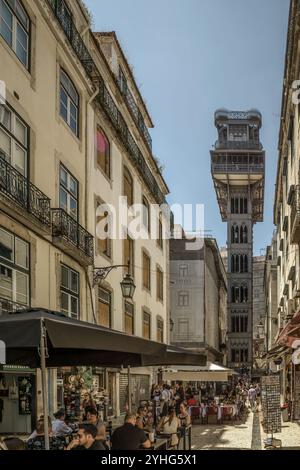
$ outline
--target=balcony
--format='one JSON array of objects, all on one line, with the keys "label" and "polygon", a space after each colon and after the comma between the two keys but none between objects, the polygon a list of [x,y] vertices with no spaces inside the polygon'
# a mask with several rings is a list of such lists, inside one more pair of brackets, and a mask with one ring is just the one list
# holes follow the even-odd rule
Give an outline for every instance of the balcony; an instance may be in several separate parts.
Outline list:
[{"label": "balcony", "polygon": [[291,226],[290,233],[290,242],[293,244],[300,243],[300,185],[296,185],[291,203],[291,213],[290,222]]},{"label": "balcony", "polygon": [[52,228],[53,244],[63,251],[64,251],[79,262],[85,266],[93,265],[94,253],[94,247],[93,236],[88,232],[75,220],[65,211],[62,209],[51,209],[52,221]]},{"label": "balcony", "polygon": [[215,142],[215,149],[218,150],[262,150],[262,144],[258,141],[219,141],[219,140]]},{"label": "balcony", "polygon": [[126,83],[122,79],[117,79],[117,83],[120,90],[130,110],[134,120],[142,135],[146,143],[150,150],[152,150],[152,140],[149,132],[146,126],[142,115],[139,110],[134,98],[129,89]]},{"label": "balcony", "polygon": [[29,307],[23,304],[20,304],[16,302],[2,298],[0,298],[0,315],[5,314],[3,313],[17,312],[25,310],[29,308]]},{"label": "balcony", "polygon": [[20,218],[23,223],[31,228],[32,222],[41,232],[50,231],[50,199],[26,178],[7,161],[7,157],[0,149],[0,201],[6,205],[6,210],[12,214],[15,218]]},{"label": "balcony", "polygon": [[[48,0],[48,3],[54,15],[64,32],[74,52],[81,63],[87,75],[93,83],[99,87],[98,103],[108,117],[128,152],[134,166],[136,166],[142,178],[158,204],[166,203],[165,197],[158,185],[156,180],[139,148],[135,142],[122,115],[116,105],[106,86],[102,77],[96,66],[96,65],[74,23],[64,0]],[[151,152],[151,138],[143,121],[139,115],[137,115],[138,128],[142,131],[143,137],[147,140]],[[131,102],[130,106],[135,107]]]}]

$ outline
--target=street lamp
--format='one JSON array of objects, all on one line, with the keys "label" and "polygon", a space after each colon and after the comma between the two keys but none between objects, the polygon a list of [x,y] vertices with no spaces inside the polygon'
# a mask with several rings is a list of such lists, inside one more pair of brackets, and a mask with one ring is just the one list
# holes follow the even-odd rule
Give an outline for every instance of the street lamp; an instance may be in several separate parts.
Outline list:
[{"label": "street lamp", "polygon": [[123,298],[128,299],[132,299],[133,297],[136,286],[135,287],[134,281],[132,277],[129,273],[129,268],[130,266],[128,262],[128,265],[116,265],[104,267],[100,267],[94,268],[94,284],[100,284],[107,276],[113,269],[122,268],[126,267],[128,270],[127,274],[124,277],[120,284]]}]

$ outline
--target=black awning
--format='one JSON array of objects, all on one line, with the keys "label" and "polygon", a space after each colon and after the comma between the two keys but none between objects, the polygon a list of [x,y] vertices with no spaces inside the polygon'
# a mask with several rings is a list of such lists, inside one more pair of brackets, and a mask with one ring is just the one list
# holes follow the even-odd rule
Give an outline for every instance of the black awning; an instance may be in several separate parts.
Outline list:
[{"label": "black awning", "polygon": [[46,361],[47,367],[53,367],[74,365],[117,366],[125,365],[138,366],[143,366],[143,357],[149,357],[149,363],[151,356],[158,357],[164,354],[166,346],[156,342],[147,340],[134,336],[129,336],[123,333],[86,322],[72,319],[60,313],[37,309],[31,309],[23,312],[1,315],[0,320],[0,339],[6,343],[7,364],[27,365],[34,367],[40,367],[40,358],[38,349],[40,345],[41,331],[41,322],[45,326],[47,334],[48,357]]},{"label": "black awning", "polygon": [[206,364],[206,357],[202,355],[187,350],[176,348],[134,336],[130,336],[118,331],[70,318],[60,313],[42,309],[32,309],[0,316],[0,339],[6,343],[7,364],[23,365],[37,368],[40,367],[40,360],[39,351],[41,335],[41,324],[45,327],[47,335],[48,356],[46,360],[47,367],[77,366],[112,366],[117,367],[129,365],[133,367],[158,365],[201,365]]}]

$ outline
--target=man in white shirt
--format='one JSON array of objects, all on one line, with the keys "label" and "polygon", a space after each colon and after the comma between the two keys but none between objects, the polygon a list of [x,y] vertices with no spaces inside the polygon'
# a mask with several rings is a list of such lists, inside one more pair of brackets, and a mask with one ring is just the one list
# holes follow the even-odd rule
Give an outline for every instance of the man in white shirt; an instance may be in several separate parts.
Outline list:
[{"label": "man in white shirt", "polygon": [[65,414],[64,410],[60,409],[57,413],[54,414],[55,419],[52,423],[52,431],[54,436],[64,436],[72,433],[72,429],[68,426],[66,424],[64,420],[65,420]]}]

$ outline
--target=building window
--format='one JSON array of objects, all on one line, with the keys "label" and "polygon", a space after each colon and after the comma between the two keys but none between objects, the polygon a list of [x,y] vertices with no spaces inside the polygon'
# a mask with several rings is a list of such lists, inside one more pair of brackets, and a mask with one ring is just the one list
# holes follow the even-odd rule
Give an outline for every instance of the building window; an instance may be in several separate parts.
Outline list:
[{"label": "building window", "polygon": [[188,265],[180,265],[179,268],[179,277],[182,278],[187,277],[188,275]]},{"label": "building window", "polygon": [[3,105],[0,105],[0,152],[3,152],[6,160],[11,165],[25,177],[27,177],[28,157],[28,138],[29,130],[26,124],[9,108]]},{"label": "building window", "polygon": [[235,303],[240,303],[247,302],[248,300],[248,289],[247,284],[243,284],[240,286],[232,286],[231,291],[232,302]]},{"label": "building window", "polygon": [[61,295],[61,308],[62,312],[71,317],[79,320],[79,273],[65,265],[61,264],[61,289],[60,287]]},{"label": "building window", "polygon": [[78,183],[76,179],[69,172],[63,165],[60,165],[60,192],[59,196],[60,200],[60,208],[66,211],[74,220],[78,220]]},{"label": "building window", "polygon": [[128,302],[129,301],[124,301],[124,307],[125,313],[124,311],[125,321],[125,333],[129,335],[133,335],[134,333],[134,305]]},{"label": "building window", "polygon": [[240,228],[240,243],[248,243],[248,230],[247,226],[243,224]]},{"label": "building window", "polygon": [[30,33],[30,21],[26,12],[19,1],[20,0],[0,0],[0,34],[13,51],[14,51],[18,58],[27,69],[29,68],[29,55]]},{"label": "building window", "polygon": [[248,330],[248,320],[247,316],[241,315],[233,315],[231,318],[231,332],[236,333],[246,333]]},{"label": "building window", "polygon": [[159,268],[157,268],[157,298],[162,301],[163,301],[163,271]]},{"label": "building window", "polygon": [[[97,243],[98,253],[103,254],[110,258],[111,258],[111,249],[112,241],[110,237],[110,227],[109,214],[106,210],[102,215],[97,215],[96,220],[96,225],[97,223],[98,229],[98,231],[96,228],[96,237]],[[106,233],[106,237],[104,239],[104,237]]]},{"label": "building window", "polygon": [[112,324],[111,319],[111,292],[107,290],[100,287],[98,289],[98,324],[105,327],[110,328],[111,328]]},{"label": "building window", "polygon": [[239,363],[248,362],[248,348],[239,348],[235,347],[231,349],[231,360],[232,362]]},{"label": "building window", "polygon": [[234,273],[244,273],[248,272],[248,256],[244,254],[245,255],[232,255],[231,258],[231,272]]},{"label": "building window", "polygon": [[189,321],[186,319],[180,319],[178,322],[178,335],[179,339],[187,341],[188,340],[189,332]]},{"label": "building window", "polygon": [[187,292],[179,292],[178,295],[178,306],[185,307],[185,306],[189,306],[189,293]]},{"label": "building window", "polygon": [[127,196],[127,202],[128,206],[132,206],[133,204],[133,180],[131,175],[129,171],[126,167],[124,167],[123,172],[123,193],[126,198]]},{"label": "building window", "polygon": [[150,291],[151,287],[151,263],[150,258],[144,251],[143,254],[143,287]]},{"label": "building window", "polygon": [[0,231],[0,298],[27,306],[30,304],[29,286],[29,244],[20,238],[1,228]]},{"label": "building window", "polygon": [[144,196],[142,200],[143,210],[143,224],[147,232],[150,233],[150,207],[148,202],[146,198]]},{"label": "building window", "polygon": [[163,343],[164,341],[164,335],[163,320],[161,319],[157,319],[157,342]]},{"label": "building window", "polygon": [[129,273],[133,278],[134,274],[134,242],[128,235],[127,237],[123,243],[123,253],[124,265],[129,266]]},{"label": "building window", "polygon": [[96,141],[97,163],[98,165],[106,175],[109,179],[110,177],[110,145],[108,140],[106,136],[102,130],[98,125],[97,127]]},{"label": "building window", "polygon": [[247,198],[241,197],[232,197],[231,200],[231,213],[234,214],[247,214],[248,212],[248,202]]},{"label": "building window", "polygon": [[162,218],[162,214],[160,213],[158,220],[158,236],[157,243],[160,248],[163,249],[163,229]]},{"label": "building window", "polygon": [[74,85],[66,73],[61,69],[60,72],[60,115],[72,130],[77,137],[78,135],[79,96]]},{"label": "building window", "polygon": [[234,243],[239,243],[239,229],[237,225],[235,223],[231,228],[231,242]]},{"label": "building window", "polygon": [[147,312],[143,311],[143,338],[146,339],[150,340],[151,338],[151,315]]}]

